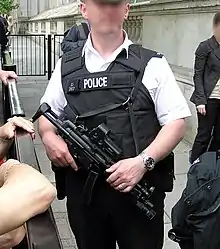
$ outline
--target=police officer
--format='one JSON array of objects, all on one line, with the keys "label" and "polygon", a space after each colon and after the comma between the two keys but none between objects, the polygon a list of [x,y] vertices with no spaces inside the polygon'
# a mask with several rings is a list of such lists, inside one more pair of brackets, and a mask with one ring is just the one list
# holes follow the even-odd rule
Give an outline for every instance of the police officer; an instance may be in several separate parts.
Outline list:
[{"label": "police officer", "polygon": [[[153,51],[147,50],[132,44],[123,28],[123,21],[127,18],[130,7],[129,3],[124,0],[85,0],[80,6],[83,17],[88,20],[91,26],[91,32],[84,46],[67,53],[58,62],[41,102],[47,102],[57,115],[65,113],[67,118],[77,123],[82,123],[91,129],[104,122],[114,135],[113,139],[123,151],[123,159],[113,165],[107,170],[108,176],[107,180],[99,179],[95,184],[90,203],[85,203],[83,193],[88,175],[86,171],[81,170],[81,166],[77,160],[72,157],[64,140],[59,137],[54,127],[44,116],[39,119],[39,132],[49,158],[57,167],[66,169],[66,189],[68,218],[79,249],[115,249],[117,240],[120,249],[161,249],[163,245],[164,226],[163,221],[165,192],[167,191],[166,182],[170,175],[165,164],[160,164],[182,139],[185,133],[185,118],[191,115],[186,102],[176,82],[173,74],[164,56]],[[157,214],[151,221],[134,205],[127,201],[126,195],[144,176],[155,188],[151,201]]]}]

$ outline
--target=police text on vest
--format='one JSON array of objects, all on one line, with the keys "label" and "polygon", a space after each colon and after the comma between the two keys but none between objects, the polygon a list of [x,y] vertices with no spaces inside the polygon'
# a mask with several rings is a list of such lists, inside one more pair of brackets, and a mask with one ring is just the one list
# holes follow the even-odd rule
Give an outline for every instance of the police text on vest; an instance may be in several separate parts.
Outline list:
[{"label": "police text on vest", "polygon": [[99,77],[97,78],[92,78],[84,79],[84,89],[88,89],[89,87],[89,89],[96,88],[102,88],[107,87],[107,79],[109,78],[105,77]]}]

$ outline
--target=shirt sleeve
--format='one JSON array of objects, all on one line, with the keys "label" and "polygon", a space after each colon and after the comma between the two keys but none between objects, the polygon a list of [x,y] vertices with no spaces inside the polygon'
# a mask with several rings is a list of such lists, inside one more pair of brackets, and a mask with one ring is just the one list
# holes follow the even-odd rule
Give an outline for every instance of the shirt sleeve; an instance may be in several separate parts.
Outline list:
[{"label": "shirt sleeve", "polygon": [[182,93],[176,81],[173,73],[165,57],[160,58],[154,57],[149,62],[145,69],[144,75],[142,81],[148,90],[154,102],[155,106],[155,110],[159,121],[161,125],[165,125],[171,121],[191,116],[191,113],[185,98]]},{"label": "shirt sleeve", "polygon": [[48,84],[44,94],[40,101],[41,104],[45,102],[51,107],[52,111],[53,111],[58,115],[59,115],[63,112],[64,108],[66,105],[66,99],[63,90],[61,80],[61,59],[59,59],[57,63],[54,71]]}]

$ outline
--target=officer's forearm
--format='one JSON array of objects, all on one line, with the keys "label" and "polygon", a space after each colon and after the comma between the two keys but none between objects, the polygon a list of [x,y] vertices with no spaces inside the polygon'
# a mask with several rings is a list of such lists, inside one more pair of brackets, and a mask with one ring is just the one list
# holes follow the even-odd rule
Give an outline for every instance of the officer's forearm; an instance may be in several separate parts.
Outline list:
[{"label": "officer's forearm", "polygon": [[57,130],[56,129],[51,122],[46,119],[45,117],[41,116],[39,119],[38,131],[41,138],[43,141],[43,137],[48,134],[51,133],[57,134]]},{"label": "officer's forearm", "polygon": [[185,134],[186,127],[185,120],[183,119],[180,119],[173,121],[163,126],[161,130],[158,134],[154,141],[145,149],[145,153],[155,159],[156,162],[161,160],[167,156],[177,145],[183,138]]}]

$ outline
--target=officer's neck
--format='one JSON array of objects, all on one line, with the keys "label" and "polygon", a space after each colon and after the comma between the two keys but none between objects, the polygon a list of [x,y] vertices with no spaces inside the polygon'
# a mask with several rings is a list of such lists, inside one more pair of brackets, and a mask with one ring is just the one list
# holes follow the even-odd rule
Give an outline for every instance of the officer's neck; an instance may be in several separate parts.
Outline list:
[{"label": "officer's neck", "polygon": [[124,34],[123,30],[122,30],[117,33],[111,34],[107,34],[105,35],[94,32],[95,31],[91,32],[91,36],[93,47],[94,47],[96,51],[98,51],[101,56],[105,59],[106,59],[113,54],[113,52],[123,44],[124,40]]},{"label": "officer's neck", "polygon": [[215,38],[218,43],[220,43],[220,35],[215,35]]}]

